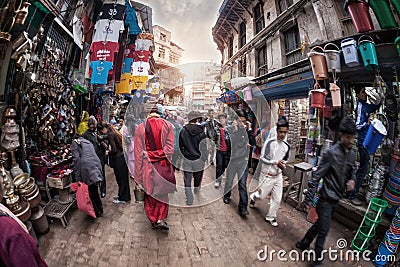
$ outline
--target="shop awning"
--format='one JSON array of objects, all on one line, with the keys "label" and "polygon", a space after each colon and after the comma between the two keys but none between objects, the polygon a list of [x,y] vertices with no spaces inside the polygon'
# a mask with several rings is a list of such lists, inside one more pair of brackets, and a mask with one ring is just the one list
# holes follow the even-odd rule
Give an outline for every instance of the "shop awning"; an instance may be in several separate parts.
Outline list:
[{"label": "shop awning", "polygon": [[308,95],[309,89],[313,86],[314,82],[313,76],[311,72],[306,72],[308,73],[304,73],[286,78],[273,81],[267,83],[261,86],[260,85],[260,89],[267,100],[272,100],[288,98],[292,98],[307,97]]}]

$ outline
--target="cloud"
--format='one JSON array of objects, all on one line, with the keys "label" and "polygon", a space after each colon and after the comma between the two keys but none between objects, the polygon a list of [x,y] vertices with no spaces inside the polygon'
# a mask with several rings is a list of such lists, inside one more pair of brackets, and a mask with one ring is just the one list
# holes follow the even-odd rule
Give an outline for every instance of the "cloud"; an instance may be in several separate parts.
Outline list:
[{"label": "cloud", "polygon": [[153,25],[159,25],[171,31],[172,35],[172,40],[185,50],[181,59],[181,63],[200,61],[208,61],[211,59],[217,62],[222,58],[212,38],[212,28],[215,24],[217,17],[218,10],[222,1],[196,0],[148,0],[145,4],[153,8]]}]

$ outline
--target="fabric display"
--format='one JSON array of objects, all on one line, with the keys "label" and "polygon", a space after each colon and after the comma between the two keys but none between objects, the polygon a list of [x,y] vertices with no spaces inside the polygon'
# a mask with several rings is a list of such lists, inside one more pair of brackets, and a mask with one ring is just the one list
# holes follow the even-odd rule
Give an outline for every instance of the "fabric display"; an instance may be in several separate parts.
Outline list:
[{"label": "fabric display", "polygon": [[104,61],[92,61],[90,64],[91,70],[92,68],[91,84],[107,84],[108,72],[113,68],[113,64],[112,62]]},{"label": "fabric display", "polygon": [[109,41],[105,43],[103,42],[96,42],[92,43],[90,48],[91,56],[91,61],[96,61],[100,60],[112,62],[114,61],[114,53],[119,51],[118,50],[118,43],[116,42],[111,42]]},{"label": "fabric display", "polygon": [[116,20],[102,19],[98,21],[97,22],[95,26],[95,33],[92,41],[95,42],[105,41],[118,42],[120,31],[124,31],[124,22],[121,20]]},{"label": "fabric display", "polygon": [[118,4],[103,4],[98,17],[99,21],[101,19],[108,19],[119,20],[123,20],[124,18],[126,7],[126,6]]},{"label": "fabric display", "polygon": [[126,0],[125,3],[126,8],[125,21],[125,25],[129,28],[128,31],[129,34],[132,34],[136,35],[142,32],[142,31],[139,26],[138,23],[136,12],[136,10],[130,5],[129,1]]},{"label": "fabric display", "polygon": [[134,61],[136,62],[141,61],[145,62],[149,62],[150,52],[151,51],[141,50],[139,51],[134,51],[133,55],[134,57]]},{"label": "fabric display", "polygon": [[132,76],[148,76],[148,72],[150,68],[150,66],[148,62],[139,61],[137,62],[133,62],[132,67],[132,72],[131,70]]}]

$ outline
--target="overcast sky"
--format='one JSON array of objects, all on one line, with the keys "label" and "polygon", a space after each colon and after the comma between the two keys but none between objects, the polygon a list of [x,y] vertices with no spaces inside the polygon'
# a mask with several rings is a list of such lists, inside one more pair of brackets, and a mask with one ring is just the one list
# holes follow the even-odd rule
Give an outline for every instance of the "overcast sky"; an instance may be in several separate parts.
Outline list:
[{"label": "overcast sky", "polygon": [[180,60],[180,64],[195,62],[213,61],[217,63],[221,62],[221,55],[216,46],[212,38],[212,28],[215,24],[218,12],[223,0],[148,0],[141,2],[153,8],[153,25],[159,25],[172,32],[172,41],[184,49],[183,55]]}]

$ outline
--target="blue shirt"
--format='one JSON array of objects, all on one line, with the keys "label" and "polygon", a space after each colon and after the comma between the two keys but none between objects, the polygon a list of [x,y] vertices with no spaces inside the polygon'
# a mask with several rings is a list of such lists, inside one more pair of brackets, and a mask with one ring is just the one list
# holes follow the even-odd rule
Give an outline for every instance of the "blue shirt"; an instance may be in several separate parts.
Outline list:
[{"label": "blue shirt", "polygon": [[113,64],[112,62],[104,61],[92,61],[90,64],[91,70],[92,68],[91,84],[107,84],[108,72],[113,68]]},{"label": "blue shirt", "polygon": [[126,10],[125,17],[125,25],[129,27],[129,34],[138,34],[142,32],[141,28],[139,27],[136,15],[136,11],[135,10],[130,4],[128,1],[125,1]]},{"label": "blue shirt", "polygon": [[369,104],[364,101],[360,99],[359,99],[357,103],[356,118],[356,126],[358,133],[358,144],[361,146],[366,136],[369,126],[369,125],[368,121],[371,114],[372,113],[376,111],[381,106],[379,105]]},{"label": "blue shirt", "polygon": [[133,58],[124,58],[122,66],[122,73],[130,73],[131,71],[131,67],[133,62]]}]

